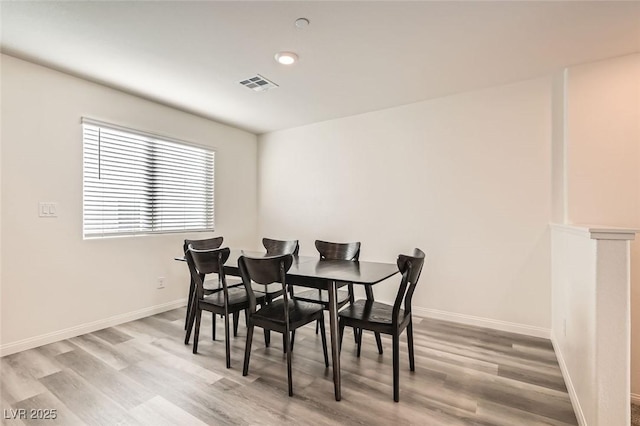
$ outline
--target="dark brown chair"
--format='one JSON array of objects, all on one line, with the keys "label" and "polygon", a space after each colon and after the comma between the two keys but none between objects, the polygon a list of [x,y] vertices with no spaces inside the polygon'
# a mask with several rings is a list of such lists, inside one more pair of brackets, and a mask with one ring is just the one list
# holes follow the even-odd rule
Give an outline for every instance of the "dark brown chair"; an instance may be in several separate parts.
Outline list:
[{"label": "dark brown chair", "polygon": [[285,254],[291,254],[297,256],[299,252],[299,244],[298,240],[278,240],[267,238],[263,238],[262,242],[267,252],[267,256],[275,256]]},{"label": "dark brown chair", "polygon": [[[321,259],[358,261],[359,257],[361,244],[360,242],[344,243],[338,243],[316,240],[315,245]],[[324,290],[309,290],[294,294],[295,299],[304,301],[322,304],[325,310],[329,310],[328,292]],[[338,283],[338,287],[347,285],[347,291],[337,291],[337,306],[339,310],[348,303],[353,303],[354,299],[352,283]],[[375,333],[379,353],[383,354],[381,339],[379,333]],[[354,337],[356,343],[361,342],[362,336],[358,329],[354,328]],[[365,290],[373,299],[371,286],[367,285]],[[316,333],[318,327],[316,324]]]},{"label": "dark brown chair", "polygon": [[[296,329],[314,321],[320,321],[325,367],[329,366],[322,305],[289,299],[286,281],[286,273],[290,268],[293,262],[293,255],[287,254],[278,256],[258,258],[249,258],[242,255],[238,262],[239,267],[249,299],[247,338],[246,342],[243,375],[248,374],[253,333],[255,326],[282,333],[285,344],[285,349],[287,360],[288,382],[288,390],[289,396],[293,396],[292,375],[292,351],[290,343],[290,335]],[[284,296],[257,310],[258,300],[252,286],[252,282],[264,285],[280,282]]]},{"label": "dark brown chair", "polygon": [[[183,252],[186,257],[186,252],[189,246],[192,245],[194,249],[200,250],[217,249],[223,244],[223,236],[206,239],[194,240],[184,239]],[[190,277],[190,282],[189,295],[187,301],[187,310],[185,318],[185,330],[187,329],[188,321],[193,304],[192,304],[195,288],[195,282]],[[219,280],[208,280],[210,281],[205,281],[203,285],[205,294],[210,294],[220,289]],[[240,286],[244,285],[241,280],[233,279],[227,281],[228,287]],[[237,330],[238,318],[234,316],[234,335],[237,335]],[[215,340],[215,315],[213,315],[213,340]]]},{"label": "dark brown chair", "polygon": [[425,253],[416,248],[412,256],[404,255],[399,255],[397,262],[398,268],[402,275],[400,286],[393,306],[371,300],[359,300],[339,312],[340,341],[341,343],[345,326],[353,327],[391,335],[393,343],[393,391],[394,401],[399,402],[399,339],[403,330],[407,328],[407,336],[410,371],[415,371],[413,340],[411,308],[412,297],[424,263]]},{"label": "dark brown chair", "polygon": [[[224,316],[225,324],[226,366],[230,369],[230,349],[229,316],[249,308],[249,300],[246,289],[242,287],[227,287],[224,270],[224,264],[230,256],[230,248],[199,250],[190,245],[185,254],[192,278],[195,284],[195,290],[194,305],[191,311],[185,340],[185,344],[189,343],[190,335],[195,322],[193,353],[197,353],[201,316],[203,310],[212,312],[214,320],[217,313]],[[213,293],[205,294],[203,285],[206,274],[218,274],[221,288]],[[264,304],[264,295],[257,298],[254,295],[254,303]]]},{"label": "dark brown chair", "polygon": [[[297,257],[299,250],[299,245],[298,240],[279,240],[267,238],[263,238],[262,243],[266,250],[266,256],[275,256],[287,254],[291,254]],[[267,304],[276,298],[282,295],[282,287],[279,283],[275,283],[267,285],[255,285],[255,282],[252,288],[256,291],[265,295]],[[270,333],[266,328],[264,331],[265,341],[268,348],[270,342]],[[283,339],[283,351],[285,350],[284,344],[285,344]]]},{"label": "dark brown chair", "polygon": [[[266,250],[266,256],[269,257],[287,254],[298,255],[299,247],[297,239],[288,241],[263,238],[262,243]],[[254,290],[265,294],[267,302],[268,303],[272,300],[282,295],[282,286],[278,283],[275,284],[254,286]]]}]

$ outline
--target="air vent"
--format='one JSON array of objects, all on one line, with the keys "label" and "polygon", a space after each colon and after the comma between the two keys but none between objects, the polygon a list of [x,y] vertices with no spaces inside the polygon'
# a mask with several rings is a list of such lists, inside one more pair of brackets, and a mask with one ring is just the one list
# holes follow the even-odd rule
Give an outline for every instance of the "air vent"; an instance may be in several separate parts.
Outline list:
[{"label": "air vent", "polygon": [[271,89],[279,87],[278,85],[258,74],[256,76],[248,78],[240,82],[240,84],[246,87],[255,91],[262,92]]}]

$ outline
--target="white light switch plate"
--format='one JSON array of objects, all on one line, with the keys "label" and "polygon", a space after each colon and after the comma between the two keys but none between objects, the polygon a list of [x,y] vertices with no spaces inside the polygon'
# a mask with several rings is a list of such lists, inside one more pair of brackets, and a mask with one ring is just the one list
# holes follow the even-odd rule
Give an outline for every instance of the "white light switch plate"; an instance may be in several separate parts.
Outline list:
[{"label": "white light switch plate", "polygon": [[54,202],[39,202],[39,217],[57,217],[58,209],[58,203]]}]

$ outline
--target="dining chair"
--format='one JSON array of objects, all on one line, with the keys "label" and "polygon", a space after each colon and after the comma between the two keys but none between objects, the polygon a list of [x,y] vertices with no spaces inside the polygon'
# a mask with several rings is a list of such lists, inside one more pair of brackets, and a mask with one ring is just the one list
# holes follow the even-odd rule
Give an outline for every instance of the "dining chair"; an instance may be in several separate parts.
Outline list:
[{"label": "dining chair", "polygon": [[[279,240],[267,238],[263,238],[262,241],[263,245],[266,250],[266,256],[274,256],[287,254],[291,254],[297,257],[299,250],[299,245],[298,240]],[[267,285],[253,285],[253,290],[265,294],[267,304],[276,298],[282,295],[282,288],[279,283],[274,283]],[[265,341],[268,348],[270,341],[270,332],[266,329],[264,331]],[[285,344],[283,339],[283,352],[285,349]]]},{"label": "dining chair", "polygon": [[[194,305],[192,309],[185,339],[185,344],[189,343],[191,332],[195,322],[193,353],[197,353],[202,310],[210,311],[214,314],[220,314],[224,316],[225,325],[226,367],[230,369],[230,343],[229,316],[247,309],[249,305],[249,299],[245,287],[227,287],[224,265],[230,255],[230,248],[224,248],[199,250],[190,245],[185,254],[192,278],[196,286],[195,290]],[[221,288],[213,293],[205,294],[203,285],[206,275],[214,273],[218,275]],[[260,295],[257,299],[254,295],[254,303],[264,304],[264,295]]]},{"label": "dining chair", "polygon": [[[406,327],[407,335],[410,371],[415,371],[411,307],[412,297],[419,279],[425,259],[425,253],[416,248],[412,256],[402,254],[398,256],[397,265],[402,276],[400,286],[396,297],[393,306],[367,299],[358,300],[339,312],[340,343],[341,344],[345,326],[351,326],[362,330],[364,329],[392,336],[393,356],[393,393],[394,401],[399,402],[399,337]],[[358,347],[358,356],[360,351],[360,341]]]},{"label": "dining chair", "polygon": [[[287,254],[291,254],[297,257],[299,249],[298,240],[277,240],[263,237],[262,242],[266,250],[266,256],[268,257]],[[268,303],[272,300],[282,295],[282,287],[277,283],[274,284],[254,286],[254,290],[265,294],[267,302]]]},{"label": "dining chair", "polygon": [[265,248],[268,256],[275,256],[285,254],[291,254],[297,256],[299,252],[299,244],[298,240],[279,240],[267,238],[263,238],[262,241],[263,245]]},{"label": "dining chair", "polygon": [[[191,244],[197,250],[218,249],[222,244],[224,237],[220,236],[207,239],[194,240],[184,239],[183,252],[186,257],[186,251]],[[190,279],[189,295],[187,301],[187,311],[185,317],[185,330],[187,329],[188,321],[192,307],[192,301],[195,289],[195,285],[193,279]],[[219,280],[204,281],[203,287],[205,294],[211,294],[219,289]],[[227,281],[228,287],[242,286],[243,284],[241,280],[231,278],[233,279]],[[215,340],[215,329],[216,323],[215,315],[212,316],[213,326],[213,340]],[[237,335],[237,330],[238,318],[234,316],[234,335]]]},{"label": "dining chair", "polygon": [[[321,259],[358,261],[360,253],[361,243],[359,242],[342,243],[328,242],[320,240],[316,240],[315,245]],[[295,299],[309,302],[322,304],[325,310],[329,309],[328,291],[324,290],[317,290],[313,289],[294,294]],[[337,294],[337,305],[338,309],[354,301],[353,287],[353,283],[338,283],[338,287],[346,285],[347,291],[338,290]],[[379,353],[383,353],[382,343],[379,333],[375,333],[376,341]],[[362,338],[360,331],[354,327],[354,339],[357,344]],[[370,285],[365,285],[365,291],[369,294],[373,294]],[[318,325],[316,325],[316,333],[318,329]]]},{"label": "dining chair", "polygon": [[[264,329],[282,333],[285,344],[285,351],[287,360],[288,392],[289,396],[293,396],[292,373],[292,349],[289,341],[291,332],[313,321],[320,321],[325,367],[329,366],[322,306],[314,303],[309,303],[289,298],[286,280],[286,274],[293,262],[293,257],[290,253],[278,256],[258,258],[241,256],[237,263],[249,298],[249,305],[247,323],[247,336],[244,361],[243,376],[248,374],[254,326],[260,327]],[[258,300],[251,284],[253,282],[265,285],[276,283],[280,283],[284,296],[257,310]]]}]

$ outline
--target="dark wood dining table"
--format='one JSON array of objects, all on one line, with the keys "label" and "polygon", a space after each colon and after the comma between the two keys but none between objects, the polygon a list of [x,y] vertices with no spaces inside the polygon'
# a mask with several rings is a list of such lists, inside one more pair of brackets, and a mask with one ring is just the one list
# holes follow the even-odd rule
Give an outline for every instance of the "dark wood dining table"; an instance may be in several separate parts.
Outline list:
[{"label": "dark wood dining table", "polygon": [[[397,264],[391,263],[384,263],[364,261],[328,260],[310,256],[294,256],[294,261],[286,276],[288,284],[324,290],[328,291],[332,365],[335,397],[336,401],[341,401],[341,383],[337,295],[337,289],[348,283],[364,285],[373,285],[385,280],[398,272]],[[239,276],[238,260],[240,256],[244,255],[248,257],[265,257],[265,252],[240,250],[231,250],[230,256],[225,265],[224,270],[226,275]],[[373,299],[373,295],[370,290],[366,295],[368,299]],[[179,257],[175,260],[184,260]]]}]

